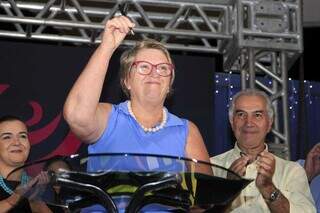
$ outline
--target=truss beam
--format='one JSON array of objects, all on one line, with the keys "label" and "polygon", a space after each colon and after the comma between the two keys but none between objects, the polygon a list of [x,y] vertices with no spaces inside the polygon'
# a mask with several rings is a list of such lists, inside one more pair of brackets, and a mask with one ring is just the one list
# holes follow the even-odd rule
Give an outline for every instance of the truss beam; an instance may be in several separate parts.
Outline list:
[{"label": "truss beam", "polygon": [[[53,41],[58,42],[69,42],[77,45],[86,44],[96,44],[101,42],[101,33],[107,20],[120,14],[119,7],[125,8],[127,16],[136,24],[134,36],[127,36],[124,45],[133,45],[135,41],[148,37],[152,37],[163,42],[169,49],[174,50],[223,54],[223,65],[225,71],[236,70],[241,72],[241,89],[258,87],[265,91],[271,96],[276,112],[275,124],[272,131],[274,138],[271,148],[282,157],[289,159],[290,153],[289,137],[287,91],[287,70],[303,50],[301,11],[301,0],[170,0],[48,0],[44,3],[38,0],[19,1],[9,0],[0,0],[0,37]],[[271,84],[265,84],[258,76],[264,76],[270,79]],[[285,119],[279,119],[280,113]]]}]

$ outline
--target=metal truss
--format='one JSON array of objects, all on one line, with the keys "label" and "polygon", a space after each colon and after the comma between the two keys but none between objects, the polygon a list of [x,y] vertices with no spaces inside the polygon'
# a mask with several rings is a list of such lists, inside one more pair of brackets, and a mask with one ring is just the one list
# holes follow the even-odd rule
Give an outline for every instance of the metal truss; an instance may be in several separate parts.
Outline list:
[{"label": "metal truss", "polygon": [[237,12],[235,16],[236,22],[234,41],[230,42],[230,47],[226,51],[224,58],[224,64],[225,70],[236,65],[241,72],[241,83],[242,89],[258,87],[270,95],[275,111],[274,125],[272,129],[273,139],[270,148],[274,153],[286,159],[290,159],[289,115],[288,108],[288,69],[298,57],[303,49],[301,11],[301,1],[267,1],[239,0],[236,5]]},{"label": "metal truss", "polygon": [[[274,127],[272,131],[274,138],[271,148],[282,157],[288,159],[290,155],[289,142],[289,137],[287,91],[287,73],[288,69],[302,51],[302,38],[301,5],[300,0],[167,0],[48,0],[44,2],[40,0],[26,1],[0,0],[0,37],[51,41],[56,42],[70,42],[77,45],[88,44],[96,44],[101,42],[101,33],[107,20],[124,12],[137,25],[134,29],[135,34],[126,38],[124,45],[133,45],[136,40],[149,37],[162,41],[170,50],[174,50],[223,54],[223,64],[225,71],[236,70],[241,71],[242,81],[242,88],[249,88],[258,87],[270,94],[277,112]],[[256,76],[268,76],[273,82],[269,85],[257,80]],[[278,118],[281,113],[283,119]]]}]

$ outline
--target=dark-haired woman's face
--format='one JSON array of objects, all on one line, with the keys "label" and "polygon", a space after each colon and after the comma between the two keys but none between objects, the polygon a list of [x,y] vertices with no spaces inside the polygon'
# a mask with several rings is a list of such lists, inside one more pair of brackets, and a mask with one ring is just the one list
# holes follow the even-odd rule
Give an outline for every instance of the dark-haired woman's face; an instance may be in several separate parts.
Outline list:
[{"label": "dark-haired woman's face", "polygon": [[16,120],[11,121],[0,122],[0,159],[1,163],[3,163],[8,166],[17,167],[23,165],[27,159],[30,151],[30,145],[27,128],[23,122]]}]

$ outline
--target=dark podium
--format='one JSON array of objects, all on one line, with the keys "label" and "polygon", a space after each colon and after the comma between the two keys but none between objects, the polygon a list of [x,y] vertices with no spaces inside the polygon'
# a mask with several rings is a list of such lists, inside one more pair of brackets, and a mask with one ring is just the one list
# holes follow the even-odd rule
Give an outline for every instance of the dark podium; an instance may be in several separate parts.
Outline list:
[{"label": "dark podium", "polygon": [[26,192],[23,196],[46,203],[54,212],[108,212],[112,213],[121,212],[133,213],[138,212],[223,212],[227,206],[252,180],[244,179],[232,172],[220,166],[193,159],[169,156],[126,153],[101,153],[82,156],[76,155],[62,157],[60,156],[27,164],[13,171],[7,178],[22,170],[28,174],[30,183],[39,175],[48,161],[59,160],[67,161],[72,168],[46,172],[47,181],[35,181],[31,184],[25,184]]}]

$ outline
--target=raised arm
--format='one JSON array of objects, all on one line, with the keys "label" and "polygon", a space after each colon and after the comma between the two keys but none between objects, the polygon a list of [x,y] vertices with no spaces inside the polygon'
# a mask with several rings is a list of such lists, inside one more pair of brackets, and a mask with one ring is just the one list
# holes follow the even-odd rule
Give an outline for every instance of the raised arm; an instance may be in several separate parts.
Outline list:
[{"label": "raised arm", "polygon": [[100,97],[107,71],[110,59],[113,53],[124,39],[126,35],[134,25],[127,17],[121,16],[120,17],[116,17],[108,21],[105,26],[101,43],[91,57],[88,63],[80,75],[69,93],[64,106],[64,117],[68,123],[72,131],[83,141],[88,143],[92,143],[97,140],[105,128],[109,113],[111,110],[111,104],[105,103],[99,103]]}]

